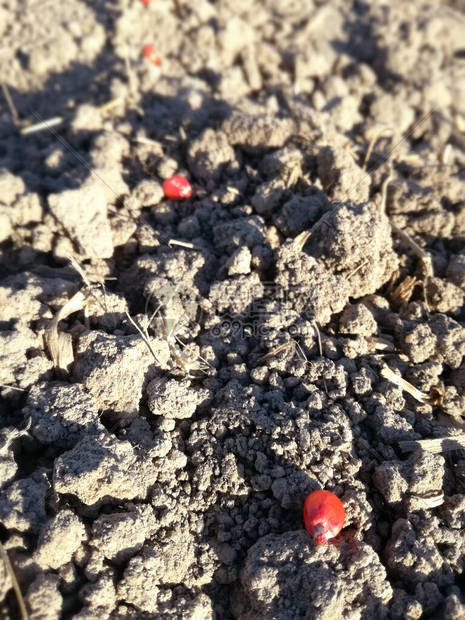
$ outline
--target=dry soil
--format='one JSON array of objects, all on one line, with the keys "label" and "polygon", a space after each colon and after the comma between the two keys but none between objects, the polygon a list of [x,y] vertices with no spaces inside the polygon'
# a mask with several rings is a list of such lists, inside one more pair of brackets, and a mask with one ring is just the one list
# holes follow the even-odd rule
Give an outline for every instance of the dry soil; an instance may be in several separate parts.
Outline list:
[{"label": "dry soil", "polygon": [[[0,391],[0,534],[32,619],[159,618],[239,620],[465,618],[465,308],[465,2],[270,0],[128,0],[0,0]],[[303,527],[302,506],[307,493],[322,487],[341,497],[347,513],[344,531],[327,545],[316,546]],[[162,181],[174,173],[185,175],[193,185],[193,197],[176,203],[163,198]],[[19,617],[10,574],[0,561],[0,608],[4,617]],[[154,44],[162,65],[153,67],[140,53],[146,43]],[[39,132],[29,126],[49,121]]]}]

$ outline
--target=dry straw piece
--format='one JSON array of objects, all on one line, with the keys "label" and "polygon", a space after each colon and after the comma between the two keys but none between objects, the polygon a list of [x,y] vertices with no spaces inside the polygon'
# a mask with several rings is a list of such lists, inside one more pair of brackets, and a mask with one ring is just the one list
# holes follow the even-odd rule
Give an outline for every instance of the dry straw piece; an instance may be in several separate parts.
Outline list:
[{"label": "dry straw piece", "polygon": [[41,121],[32,125],[22,128],[20,132],[22,136],[26,135],[30,135],[45,130],[61,125],[64,121],[63,117],[58,116],[45,120]]},{"label": "dry straw piece", "polygon": [[3,560],[8,573],[9,574],[16,597],[22,620],[28,620],[29,617],[21,590],[10,560],[4,546],[0,541],[0,554]]},{"label": "dry straw piece", "polygon": [[[187,351],[189,351],[190,346],[183,343],[177,335],[178,329],[178,321],[162,317],[163,333],[163,339],[167,342],[169,349],[172,363],[175,368],[183,372],[187,377],[191,378],[195,377],[191,373],[195,371],[207,373],[212,367],[203,357],[197,354],[190,355]],[[153,348],[148,330],[154,319],[163,307],[161,303],[151,315],[146,326],[142,329],[133,318],[126,312],[127,318],[140,335],[158,365],[163,368],[164,364],[159,360]],[[147,309],[149,300],[147,300],[146,309]]]},{"label": "dry straw piece", "polygon": [[375,145],[377,141],[384,133],[393,131],[388,127],[382,127],[375,132],[372,137],[369,144],[364,160],[362,167],[362,171],[366,171],[367,166],[372,152]]},{"label": "dry straw piece", "polygon": [[400,449],[405,453],[414,451],[419,449],[419,450],[436,454],[454,450],[459,450],[465,448],[465,434],[461,434],[456,436],[450,436],[441,438],[418,440],[407,440],[398,442]]},{"label": "dry straw piece", "polygon": [[429,401],[429,396],[425,394],[416,388],[411,384],[393,371],[387,366],[383,365],[380,373],[383,377],[387,379],[408,393],[414,398],[421,403],[425,403]]}]

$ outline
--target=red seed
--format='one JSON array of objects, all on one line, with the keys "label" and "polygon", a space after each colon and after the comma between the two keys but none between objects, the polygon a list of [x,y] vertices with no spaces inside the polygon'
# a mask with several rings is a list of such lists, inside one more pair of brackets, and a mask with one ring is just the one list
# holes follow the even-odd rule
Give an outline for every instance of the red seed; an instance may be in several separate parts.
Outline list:
[{"label": "red seed", "polygon": [[192,194],[192,189],[191,185],[188,180],[184,177],[180,175],[175,175],[163,181],[163,190],[166,197],[173,200],[180,200],[185,198],[189,198]]},{"label": "red seed", "polygon": [[143,55],[152,65],[159,66],[161,63],[160,57],[159,57],[154,48],[152,44],[146,44],[143,48]]},{"label": "red seed", "polygon": [[323,544],[329,539],[338,535],[343,526],[345,518],[345,512],[344,507],[340,499],[334,494],[328,491],[322,490],[318,490],[309,494],[305,499],[303,513],[305,526],[307,530],[317,544]]},{"label": "red seed", "polygon": [[148,6],[150,4],[151,0],[141,0],[142,4],[145,4],[143,5]]}]

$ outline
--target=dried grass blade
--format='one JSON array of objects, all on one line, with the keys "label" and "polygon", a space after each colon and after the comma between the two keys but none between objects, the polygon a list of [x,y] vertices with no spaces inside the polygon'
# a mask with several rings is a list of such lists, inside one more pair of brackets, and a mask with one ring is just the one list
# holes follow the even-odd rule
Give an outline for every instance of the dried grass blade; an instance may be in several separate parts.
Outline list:
[{"label": "dried grass blade", "polygon": [[69,366],[74,360],[74,355],[72,345],[72,338],[69,334],[58,331],[58,323],[71,314],[83,308],[86,300],[86,296],[83,292],[79,291],[59,310],[51,321],[45,332],[45,341],[55,367],[67,372]]}]

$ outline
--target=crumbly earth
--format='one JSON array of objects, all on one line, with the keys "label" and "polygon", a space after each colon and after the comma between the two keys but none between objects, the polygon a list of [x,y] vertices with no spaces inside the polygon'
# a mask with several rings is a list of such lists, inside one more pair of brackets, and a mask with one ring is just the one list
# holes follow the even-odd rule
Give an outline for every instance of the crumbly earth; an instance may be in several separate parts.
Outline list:
[{"label": "crumbly earth", "polygon": [[[0,165],[0,534],[32,619],[164,618],[240,620],[465,618],[465,91],[465,3],[461,0],[385,3],[258,0],[134,0],[96,1],[0,0]],[[324,546],[316,546],[303,527],[302,508],[306,494],[321,487],[339,495],[347,518],[341,535]],[[3,617],[20,617],[10,574],[0,560],[0,612]],[[192,198],[176,202],[163,198],[162,181],[173,174],[184,174],[194,186]],[[162,66],[152,66],[140,53],[147,42],[155,45]],[[24,128],[56,116],[62,123],[28,134]],[[403,388],[396,375],[424,394],[419,400]],[[59,365],[50,344],[52,336],[63,352]]]}]

